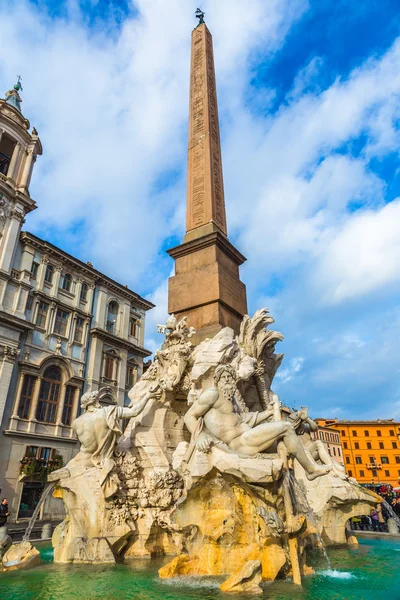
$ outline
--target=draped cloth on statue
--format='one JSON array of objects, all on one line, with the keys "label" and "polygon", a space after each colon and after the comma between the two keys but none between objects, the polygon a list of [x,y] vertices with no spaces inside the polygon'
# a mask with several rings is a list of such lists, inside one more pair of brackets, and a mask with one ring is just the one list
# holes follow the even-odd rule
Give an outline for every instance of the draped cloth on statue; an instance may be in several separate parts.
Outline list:
[{"label": "draped cloth on statue", "polygon": [[117,474],[112,472],[116,463],[113,458],[113,453],[116,443],[118,437],[122,435],[122,431],[120,425],[120,421],[123,416],[123,408],[119,406],[108,406],[102,408],[108,428],[98,440],[98,446],[92,456],[93,465],[101,470],[101,488],[106,499],[112,497],[118,490],[119,480]]}]

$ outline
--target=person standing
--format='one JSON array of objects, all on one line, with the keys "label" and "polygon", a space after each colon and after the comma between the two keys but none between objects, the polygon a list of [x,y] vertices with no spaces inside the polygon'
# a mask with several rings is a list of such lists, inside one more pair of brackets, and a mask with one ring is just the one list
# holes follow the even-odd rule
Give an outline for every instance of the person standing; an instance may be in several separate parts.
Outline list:
[{"label": "person standing", "polygon": [[9,515],[8,502],[6,498],[3,498],[1,503],[0,506],[0,539],[4,537],[7,533],[7,519]]}]

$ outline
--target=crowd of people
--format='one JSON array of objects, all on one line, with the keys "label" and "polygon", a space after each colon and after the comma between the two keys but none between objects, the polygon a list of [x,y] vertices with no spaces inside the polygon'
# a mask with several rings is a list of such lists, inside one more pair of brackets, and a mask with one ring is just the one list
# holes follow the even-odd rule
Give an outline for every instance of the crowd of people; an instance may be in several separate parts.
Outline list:
[{"label": "crowd of people", "polygon": [[365,486],[373,491],[380,496],[387,503],[388,507],[383,503],[379,502],[371,511],[369,515],[354,517],[350,520],[351,529],[355,530],[384,532],[388,532],[388,527],[387,523],[389,518],[393,518],[393,513],[391,513],[390,508],[400,520],[400,495],[389,485],[382,485],[380,486]]}]

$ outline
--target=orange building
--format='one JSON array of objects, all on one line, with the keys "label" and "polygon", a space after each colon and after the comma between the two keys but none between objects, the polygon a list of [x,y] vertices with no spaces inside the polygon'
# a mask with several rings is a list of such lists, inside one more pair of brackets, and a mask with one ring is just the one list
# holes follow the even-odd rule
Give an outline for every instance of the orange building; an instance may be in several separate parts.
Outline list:
[{"label": "orange building", "polygon": [[319,426],[335,430],[340,432],[345,469],[348,475],[355,478],[360,483],[381,483],[390,484],[395,487],[399,486],[400,476],[400,423],[393,420],[395,419],[370,421],[363,420],[355,421],[332,419],[315,419]]}]

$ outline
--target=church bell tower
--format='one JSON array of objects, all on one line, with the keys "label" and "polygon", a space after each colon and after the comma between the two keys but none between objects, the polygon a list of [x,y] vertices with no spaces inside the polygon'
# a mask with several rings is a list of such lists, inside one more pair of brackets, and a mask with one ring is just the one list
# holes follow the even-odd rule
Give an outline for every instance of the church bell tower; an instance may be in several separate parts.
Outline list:
[{"label": "church bell tower", "polygon": [[3,282],[2,273],[10,273],[20,231],[26,214],[36,208],[36,203],[29,195],[29,185],[36,157],[42,154],[42,146],[35,127],[30,133],[30,122],[22,115],[20,92],[22,88],[19,77],[17,84],[5,94],[5,98],[0,100],[0,299],[2,295]]}]

